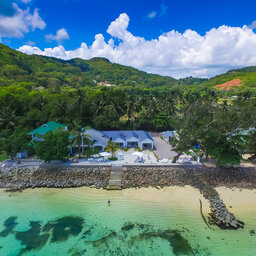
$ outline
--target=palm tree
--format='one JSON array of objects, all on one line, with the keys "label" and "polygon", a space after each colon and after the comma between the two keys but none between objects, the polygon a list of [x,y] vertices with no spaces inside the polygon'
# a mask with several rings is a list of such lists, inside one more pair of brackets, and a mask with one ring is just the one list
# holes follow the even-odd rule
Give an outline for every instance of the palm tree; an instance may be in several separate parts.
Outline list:
[{"label": "palm tree", "polygon": [[58,99],[56,103],[54,105],[55,108],[57,113],[58,117],[64,116],[66,112],[67,105],[67,101],[66,103],[65,99],[61,98],[62,99]]},{"label": "palm tree", "polygon": [[86,99],[86,94],[84,90],[82,89],[77,89],[75,97],[76,97],[76,103],[79,108],[79,111],[81,120],[83,120],[83,109],[85,105]]},{"label": "palm tree", "polygon": [[106,110],[108,110],[110,112],[114,113],[118,116],[120,116],[122,114],[123,110],[121,104],[120,98],[115,96],[110,99],[109,100],[106,106]]},{"label": "palm tree", "polygon": [[156,98],[152,96],[150,96],[149,98],[148,96],[145,106],[147,113],[148,118],[153,119],[156,115],[158,112],[158,105],[156,101]]},{"label": "palm tree", "polygon": [[174,109],[174,101],[173,97],[172,97],[165,93],[166,94],[161,95],[157,100],[157,104],[158,104],[160,110],[166,113],[168,117],[171,117],[172,113],[173,115]]},{"label": "palm tree", "polygon": [[97,116],[103,113],[106,105],[106,99],[101,95],[97,96],[91,103],[91,110],[94,116]]},{"label": "palm tree", "polygon": [[30,103],[32,104],[32,108],[35,108],[33,107],[40,109],[38,110],[42,111],[44,107],[47,103],[47,101],[45,95],[44,96],[41,92],[40,94],[36,94],[38,95],[33,99],[32,97],[33,101]]},{"label": "palm tree", "polygon": [[84,145],[91,145],[92,143],[92,141],[90,139],[91,136],[84,134],[83,134],[85,130],[80,123],[74,121],[72,125],[71,133],[72,139],[72,146],[74,147],[78,146],[78,152],[79,156],[80,156],[82,140]]},{"label": "palm tree", "polygon": [[12,127],[15,125],[15,122],[17,118],[16,113],[15,115],[16,110],[12,110],[9,106],[4,106],[0,111],[0,127],[2,127],[4,129]]},{"label": "palm tree", "polygon": [[120,147],[116,144],[118,143],[112,142],[110,139],[108,143],[109,144],[105,147],[105,151],[110,152],[112,153],[112,157],[114,157],[116,152],[119,148]]},{"label": "palm tree", "polygon": [[128,96],[128,98],[125,103],[126,111],[127,116],[129,121],[132,122],[133,126],[133,129],[135,129],[135,115],[139,105],[139,100],[136,96],[132,95]]}]

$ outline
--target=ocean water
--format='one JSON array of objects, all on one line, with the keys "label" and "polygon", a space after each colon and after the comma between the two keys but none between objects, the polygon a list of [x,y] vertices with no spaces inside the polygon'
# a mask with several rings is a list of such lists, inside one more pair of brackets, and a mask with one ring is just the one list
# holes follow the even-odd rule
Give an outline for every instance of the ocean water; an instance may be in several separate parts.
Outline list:
[{"label": "ocean water", "polygon": [[[9,256],[24,255],[31,256],[69,256],[87,255],[122,256],[166,256],[177,255],[256,256],[256,237],[250,233],[251,229],[256,231],[256,207],[253,202],[247,202],[249,211],[234,212],[246,224],[245,229],[235,231],[229,230],[221,230],[216,227],[209,229],[204,222],[199,211],[199,197],[203,202],[204,215],[208,212],[208,204],[197,190],[189,187],[183,188],[174,187],[160,190],[154,189],[131,189],[119,191],[108,191],[85,188],[55,189],[29,189],[22,192],[8,193],[0,190],[0,256]],[[111,199],[111,204],[106,203]]]}]

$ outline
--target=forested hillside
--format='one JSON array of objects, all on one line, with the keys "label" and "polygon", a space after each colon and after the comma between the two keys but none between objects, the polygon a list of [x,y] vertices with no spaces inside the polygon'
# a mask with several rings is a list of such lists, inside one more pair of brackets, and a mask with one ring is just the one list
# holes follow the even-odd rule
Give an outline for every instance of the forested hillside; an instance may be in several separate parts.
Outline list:
[{"label": "forested hillside", "polygon": [[41,88],[55,88],[66,86],[73,88],[77,88],[87,86],[96,86],[98,82],[106,81],[112,84],[120,86],[138,86],[142,87],[165,86],[170,86],[176,84],[176,80],[170,77],[165,77],[146,73],[135,69],[131,67],[110,63],[106,58],[94,58],[90,60],[74,59],[67,61],[35,55],[30,56],[13,50],[2,44],[0,44],[0,86],[18,85],[21,83],[32,89]]},{"label": "forested hillside", "polygon": [[204,86],[214,87],[217,85],[225,83],[234,80],[238,79],[241,80],[241,86],[240,88],[236,88],[237,91],[249,91],[254,93],[255,95],[256,91],[256,67],[245,67],[247,68],[237,69],[231,70],[226,73],[216,76],[203,83]]}]

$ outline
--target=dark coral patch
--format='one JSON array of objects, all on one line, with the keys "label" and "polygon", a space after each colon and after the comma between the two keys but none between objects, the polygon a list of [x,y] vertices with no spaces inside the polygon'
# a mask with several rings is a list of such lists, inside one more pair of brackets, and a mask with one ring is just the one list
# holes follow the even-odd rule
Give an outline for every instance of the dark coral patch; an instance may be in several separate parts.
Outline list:
[{"label": "dark coral patch", "polygon": [[128,231],[134,228],[135,226],[135,224],[129,223],[127,224],[120,229],[123,231]]},{"label": "dark coral patch", "polygon": [[110,229],[110,233],[105,236],[100,238],[96,240],[90,241],[86,241],[86,243],[90,243],[91,244],[95,247],[99,247],[103,245],[106,246],[106,245],[110,239],[117,236],[117,233],[115,231],[111,231]]},{"label": "dark coral patch", "polygon": [[46,243],[49,237],[49,234],[46,234],[40,235],[41,230],[41,226],[39,222],[30,222],[30,229],[24,232],[16,232],[15,235],[16,239],[20,241],[21,241],[22,245],[26,245],[24,246],[26,247],[21,250],[19,255],[21,255],[26,252],[29,251],[33,250],[37,250],[43,247]]},{"label": "dark coral patch", "polygon": [[159,237],[169,242],[174,254],[178,256],[181,255],[194,255],[193,251],[188,242],[188,240],[187,240],[181,236],[179,232],[175,230],[165,230],[167,231],[162,231],[156,232],[156,231],[144,233],[132,238],[132,241],[131,239],[130,244],[136,242],[138,242],[145,239],[150,239]]},{"label": "dark coral patch", "polygon": [[179,232],[175,230],[173,231],[167,231],[169,230],[162,232],[159,236],[164,239],[168,240],[170,244],[173,249],[173,251],[175,254],[176,255],[194,255],[194,254],[191,247],[190,246],[188,240],[181,236]]},{"label": "dark coral patch", "polygon": [[49,222],[43,227],[43,231],[46,232],[52,231],[52,235],[51,240],[52,243],[65,241],[71,236],[77,236],[82,231],[84,219],[83,218],[77,217],[64,217],[52,222]]},{"label": "dark coral patch", "polygon": [[0,231],[0,237],[5,237],[10,233],[12,232],[14,228],[18,223],[16,223],[16,221],[17,217],[9,217],[9,218],[5,220],[4,224],[5,228],[1,233]]}]

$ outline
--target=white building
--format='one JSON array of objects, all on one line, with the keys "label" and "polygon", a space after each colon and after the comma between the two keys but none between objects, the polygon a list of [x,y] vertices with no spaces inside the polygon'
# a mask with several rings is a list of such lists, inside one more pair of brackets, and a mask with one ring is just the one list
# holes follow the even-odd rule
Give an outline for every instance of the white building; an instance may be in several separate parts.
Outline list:
[{"label": "white building", "polygon": [[[109,140],[113,141],[113,142],[117,143],[120,148],[128,147],[131,148],[140,148],[144,150],[151,149],[153,149],[154,145],[154,141],[153,139],[148,132],[142,130],[134,131],[100,131],[93,129],[85,129],[85,130],[82,135],[86,135],[88,139],[89,139],[93,142],[93,146],[102,150],[107,146]],[[86,147],[89,145],[84,145],[83,140],[82,138],[82,147]]]}]

